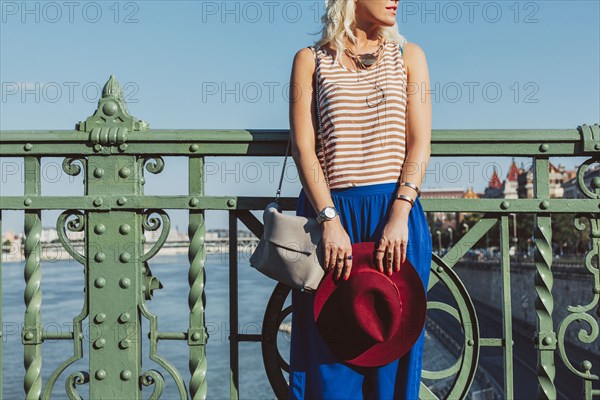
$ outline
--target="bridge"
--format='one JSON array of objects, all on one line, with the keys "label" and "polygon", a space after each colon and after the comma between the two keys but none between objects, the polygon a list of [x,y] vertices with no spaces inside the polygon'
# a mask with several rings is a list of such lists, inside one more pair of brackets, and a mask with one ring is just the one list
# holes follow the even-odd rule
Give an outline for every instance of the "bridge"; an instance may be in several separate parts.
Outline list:
[{"label": "bridge", "polygon": [[[257,238],[262,236],[263,225],[250,211],[263,210],[272,197],[206,195],[203,176],[205,157],[284,156],[289,130],[151,130],[148,123],[129,114],[119,82],[111,75],[93,114],[75,125],[75,130],[21,131],[0,131],[0,157],[21,157],[24,161],[24,192],[22,196],[0,196],[0,228],[4,210],[24,212],[25,309],[21,334],[24,360],[23,389],[25,399],[50,399],[55,385],[66,369],[84,356],[83,328],[93,328],[100,335],[88,343],[89,367],[66,376],[65,393],[71,399],[81,399],[78,390],[87,389],[90,399],[141,398],[142,387],[153,387],[152,399],[160,398],[167,379],[175,383],[180,399],[204,399],[207,395],[207,346],[205,275],[207,245],[205,211],[224,210],[229,214],[229,322],[232,327],[239,326],[238,259],[238,222],[244,224]],[[442,255],[434,254],[431,269],[429,310],[444,313],[446,320],[459,324],[463,334],[452,338],[459,352],[454,364],[443,370],[422,372],[427,381],[451,379],[443,398],[465,399],[478,371],[480,355],[485,347],[499,350],[502,364],[493,374],[500,375],[502,395],[507,399],[515,398],[515,383],[530,385],[538,399],[559,399],[559,382],[579,382],[581,399],[600,397],[596,360],[590,358],[575,364],[565,339],[567,330],[575,321],[585,323],[590,330],[581,329],[576,336],[583,344],[597,343],[600,290],[600,177],[594,177],[589,188],[582,177],[592,164],[600,162],[600,126],[583,124],[571,130],[433,130],[432,157],[470,157],[515,156],[531,158],[535,166],[534,199],[421,199],[425,212],[480,212],[484,216]],[[85,269],[84,306],[68,332],[55,333],[42,329],[41,252],[40,234],[43,210],[62,210],[55,222],[62,248]],[[188,296],[189,322],[186,331],[159,331],[158,318],[148,307],[154,291],[161,289],[160,277],[151,275],[152,260],[164,244],[170,228],[169,208],[189,212]],[[481,330],[480,317],[456,267],[472,246],[498,223],[500,228],[501,326],[492,336]],[[562,321],[555,318],[553,287],[554,281],[551,214],[575,214],[572,230],[589,231],[590,247],[583,261],[592,289],[579,293],[581,302],[569,306]],[[530,342],[516,348],[512,313],[509,215],[535,215],[534,285],[536,325]],[[284,306],[291,289],[278,283],[267,305],[260,334],[230,333],[230,398],[239,398],[239,344],[254,341],[261,346],[267,376],[276,398],[286,398],[287,384],[285,374],[289,367],[278,350],[276,335],[291,309]],[[144,195],[145,173],[161,174],[166,156],[185,157],[188,163],[189,194],[183,195]],[[549,157],[586,157],[576,173],[583,199],[550,198],[549,185]],[[62,157],[62,170],[73,177],[82,174],[85,186],[83,196],[49,196],[42,194],[40,166],[43,157]],[[42,346],[53,346],[52,340],[73,342],[73,354],[68,354],[48,379],[42,382]],[[157,345],[167,340],[187,345],[190,379],[186,381]],[[525,382],[515,375],[515,360],[528,362],[532,377]],[[149,347],[149,357],[165,371],[142,369],[142,347]],[[144,232],[160,230],[159,240],[146,250]],[[85,232],[84,246],[74,246],[66,232]],[[281,198],[283,210],[295,210],[296,198]],[[439,398],[422,382],[420,399]],[[142,341],[142,319],[149,321],[150,330]]]}]

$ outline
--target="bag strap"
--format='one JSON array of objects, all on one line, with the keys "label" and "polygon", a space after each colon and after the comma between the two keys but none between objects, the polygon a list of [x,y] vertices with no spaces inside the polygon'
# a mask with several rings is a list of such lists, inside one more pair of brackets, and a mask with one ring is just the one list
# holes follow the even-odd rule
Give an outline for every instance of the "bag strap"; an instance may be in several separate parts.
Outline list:
[{"label": "bag strap", "polygon": [[288,155],[291,138],[291,133],[290,135],[286,150],[286,154],[284,160],[282,170],[278,187],[275,198],[276,203],[279,204],[279,200],[280,196],[282,183],[285,169],[285,167]]},{"label": "bag strap", "polygon": [[[319,85],[317,73],[319,69],[319,59],[317,51],[314,46],[308,46],[313,52],[315,56],[315,71],[314,75],[315,97],[315,107],[317,116],[317,120],[318,124],[317,133],[321,140],[321,146],[323,154],[325,164],[325,168],[324,173],[328,190],[331,193],[329,182],[328,170],[327,165],[325,150],[323,139],[322,127],[320,110],[319,101]],[[278,205],[279,201],[285,168],[289,151],[290,144],[291,140],[291,133],[290,135],[287,147],[279,183],[275,199]]]}]

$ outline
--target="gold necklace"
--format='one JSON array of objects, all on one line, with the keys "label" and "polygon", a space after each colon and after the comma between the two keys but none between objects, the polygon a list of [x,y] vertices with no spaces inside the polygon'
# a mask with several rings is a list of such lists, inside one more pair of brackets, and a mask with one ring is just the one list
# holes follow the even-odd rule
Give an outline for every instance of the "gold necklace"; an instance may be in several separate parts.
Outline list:
[{"label": "gold necklace", "polygon": [[386,42],[385,38],[380,34],[379,39],[380,44],[376,50],[370,53],[366,53],[357,55],[346,46],[345,51],[350,58],[363,69],[368,69],[379,60],[379,55],[384,46]]}]

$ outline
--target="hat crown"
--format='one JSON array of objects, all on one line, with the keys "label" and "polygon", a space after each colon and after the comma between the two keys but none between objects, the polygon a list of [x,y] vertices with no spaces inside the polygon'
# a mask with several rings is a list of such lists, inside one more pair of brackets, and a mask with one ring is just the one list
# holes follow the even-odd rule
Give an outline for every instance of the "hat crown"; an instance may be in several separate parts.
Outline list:
[{"label": "hat crown", "polygon": [[346,320],[356,326],[368,337],[375,342],[382,343],[388,340],[395,335],[400,325],[402,307],[398,288],[387,276],[375,270],[365,269],[353,275],[346,283],[340,287],[349,306],[344,308]]}]

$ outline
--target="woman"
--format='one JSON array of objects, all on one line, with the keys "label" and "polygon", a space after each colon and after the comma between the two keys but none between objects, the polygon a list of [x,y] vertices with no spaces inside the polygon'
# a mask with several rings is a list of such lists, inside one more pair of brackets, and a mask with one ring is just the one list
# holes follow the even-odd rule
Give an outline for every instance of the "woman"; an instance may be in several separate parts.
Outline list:
[{"label": "woman", "polygon": [[[323,19],[323,35],[314,48],[302,48],[295,56],[291,75],[290,118],[293,157],[298,168],[302,185],[296,215],[321,218],[325,268],[332,269],[336,279],[347,279],[352,268],[351,244],[363,241],[375,241],[374,266],[390,276],[408,257],[427,289],[431,259],[431,237],[418,195],[430,156],[431,108],[429,98],[420,94],[430,87],[426,57],[418,45],[408,42],[399,34],[396,22],[397,0],[329,0]],[[418,399],[422,362],[424,331],[406,356],[382,367],[360,368],[339,362],[320,337],[313,321],[313,294],[294,290],[292,294],[292,336],[290,362],[290,399],[346,399],[351,398]],[[321,148],[314,99],[314,73],[319,81],[320,107],[325,153]],[[407,87],[419,88],[407,93]]]}]

